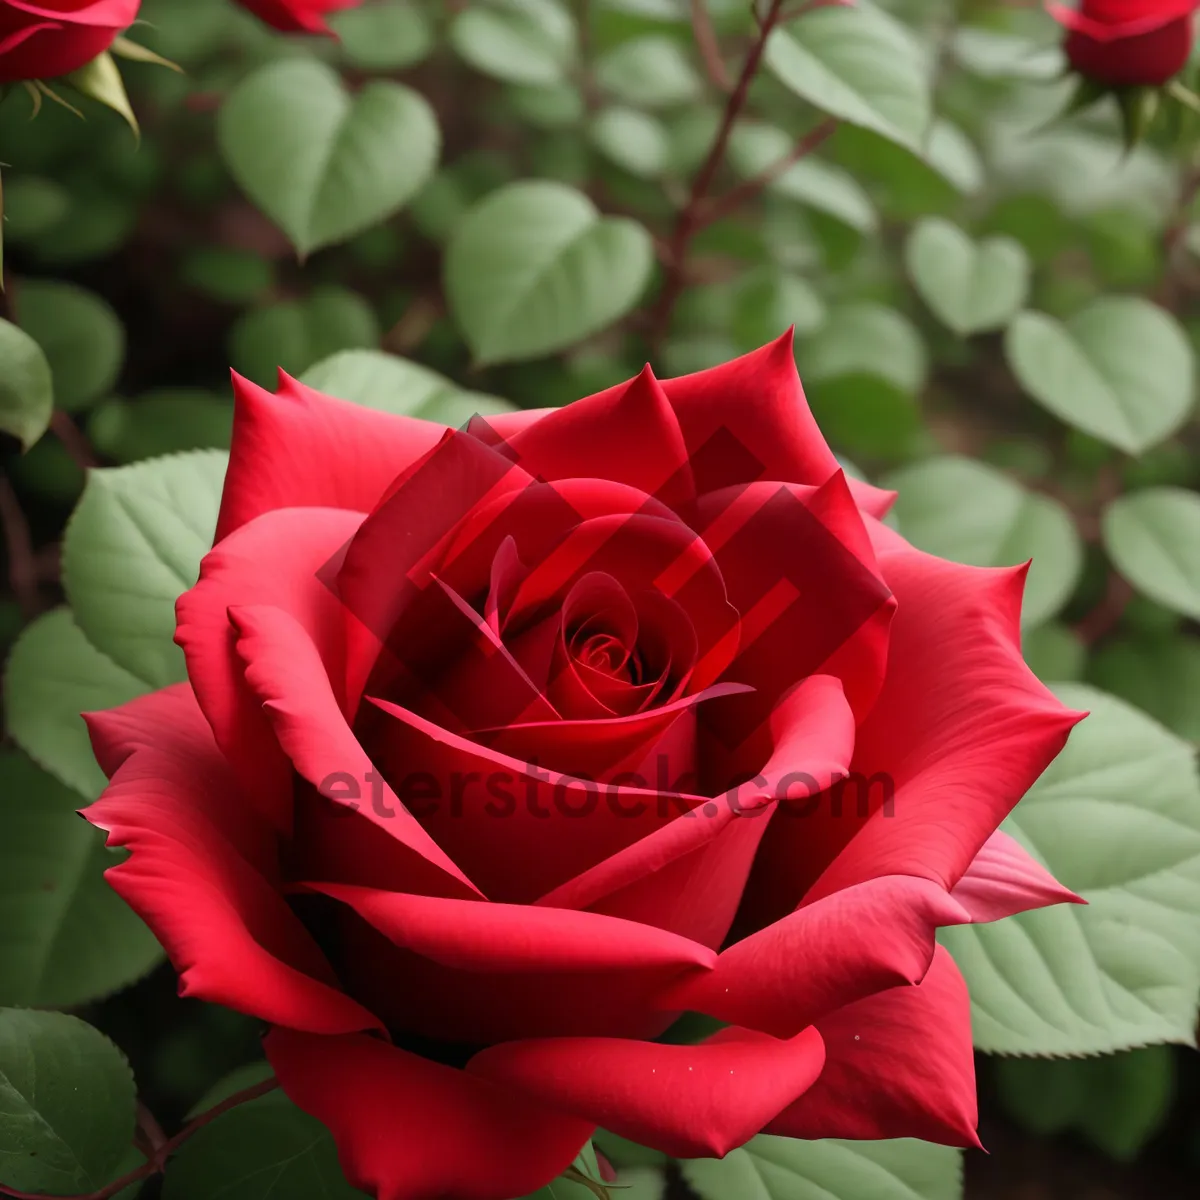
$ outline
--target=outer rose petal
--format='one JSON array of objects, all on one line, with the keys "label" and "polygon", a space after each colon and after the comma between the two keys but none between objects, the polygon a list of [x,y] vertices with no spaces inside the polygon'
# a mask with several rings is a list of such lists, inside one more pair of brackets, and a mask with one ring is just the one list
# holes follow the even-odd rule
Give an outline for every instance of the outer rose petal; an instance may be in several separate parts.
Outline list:
[{"label": "outer rose petal", "polygon": [[[763,913],[789,911],[798,902],[796,891],[821,872],[804,897],[806,903],[867,879],[890,874],[912,874],[953,888],[997,827],[1059,751],[1080,715],[1065,708],[1025,665],[1019,646],[1019,616],[1024,570],[973,569],[919,552],[880,526],[881,569],[900,602],[892,630],[886,681],[879,700],[859,730],[853,766],[859,780],[882,779],[895,786],[890,804],[868,790],[870,816],[827,803],[798,829],[782,825],[766,841],[756,872],[754,902],[774,897]],[[806,861],[808,878],[796,870],[796,861]]]},{"label": "outer rose petal", "polygon": [[0,9],[0,83],[57,77],[78,69],[108,49],[119,32],[134,22],[139,0],[98,0],[74,12],[39,3],[8,0]]},{"label": "outer rose petal", "polygon": [[970,913],[972,922],[979,923],[994,921],[1022,912],[1063,902],[1085,904],[1084,900],[1062,885],[1013,838],[998,830],[987,841],[949,895]]},{"label": "outer rose petal", "polygon": [[1096,41],[1112,42],[1151,32],[1191,14],[1200,6],[1200,0],[1085,0],[1078,9],[1052,2],[1045,3],[1046,11],[1066,29],[1083,33]]},{"label": "outer rose petal", "polygon": [[795,364],[792,329],[779,338],[760,349],[707,370],[665,381],[663,385],[683,432],[700,493],[755,480],[774,480],[819,486],[840,468],[819,430],[806,401]]},{"label": "outer rose petal", "polygon": [[328,1127],[337,1143],[340,1163],[350,1182],[381,1200],[487,1200],[530,1194],[563,1172],[593,1131],[592,1123],[554,1110],[478,1076],[426,1060],[368,1036],[312,1037],[277,1028],[265,1039],[265,1050],[288,1097]]},{"label": "outer rose petal", "polygon": [[743,1029],[729,1028],[698,1045],[667,1045],[633,1040],[579,1037],[506,1042],[483,1050],[468,1062],[467,1070],[527,1095],[555,1110],[570,1112],[623,1137],[678,1157],[722,1156],[755,1136],[769,1120],[813,1085],[825,1061],[821,1036],[812,1028],[785,1042]]},{"label": "outer rose petal", "polygon": [[826,1065],[817,1083],[767,1127],[766,1133],[809,1139],[835,1138],[869,1140],[910,1137],[953,1146],[978,1147],[976,1098],[969,998],[966,986],[947,950],[938,946],[929,972],[919,986],[894,988],[848,1006],[817,1024],[826,1045]]},{"label": "outer rose petal", "polygon": [[[706,1013],[724,1021],[758,1029],[778,1037],[789,1037],[838,1009],[899,984],[917,984],[923,979],[933,958],[937,927],[969,922],[969,914],[934,882],[906,876],[892,876],[865,882],[807,905],[720,953],[714,970],[689,974],[664,997],[665,1006]],[[786,806],[782,806],[776,820],[787,820]]]},{"label": "outer rose petal", "polygon": [[231,605],[272,604],[286,610],[306,631],[329,676],[339,680],[344,676],[344,614],[337,599],[317,576],[317,571],[362,522],[362,514],[333,509],[292,509],[265,514],[221,542],[202,559],[199,582],[180,597],[176,605],[177,623],[176,641],[184,649],[190,681],[222,751],[230,761],[251,802],[281,830],[290,830],[292,797],[291,768],[279,748],[257,699],[246,685],[234,647],[236,635],[227,615]]},{"label": "outer rose petal", "polygon": [[322,17],[327,13],[357,6],[363,0],[237,0],[241,5],[275,28],[285,32],[330,33]]},{"label": "outer rose petal", "polygon": [[290,507],[327,507],[369,513],[395,477],[438,442],[447,428],[432,422],[383,413],[318,393],[280,371],[279,391],[275,395],[234,374],[235,415],[230,459],[216,532],[217,543],[249,520],[276,509]]},{"label": "outer rose petal", "polygon": [[669,505],[680,505],[695,498],[695,489],[686,449],[676,416],[659,382],[648,365],[641,374],[624,384],[547,413],[544,417],[506,439],[507,450],[524,470],[542,479],[589,478],[606,479],[630,485]]},{"label": "outer rose petal", "polygon": [[180,975],[180,994],[219,1003],[268,1021],[325,1034],[376,1027],[376,1019],[339,990],[329,964],[277,890],[272,877],[268,832],[254,821],[187,685],[176,685],[107,713],[89,714],[88,721],[101,763],[114,772],[108,789],[83,813],[92,824],[109,832],[108,845],[128,847],[132,856],[105,872],[110,883],[155,932]]}]

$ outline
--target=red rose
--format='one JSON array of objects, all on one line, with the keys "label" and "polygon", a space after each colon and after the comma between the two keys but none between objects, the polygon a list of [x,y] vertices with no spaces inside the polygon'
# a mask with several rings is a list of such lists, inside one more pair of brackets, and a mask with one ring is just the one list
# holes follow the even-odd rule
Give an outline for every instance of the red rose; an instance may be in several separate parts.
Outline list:
[{"label": "red rose", "polygon": [[1200,0],[1083,0],[1077,10],[1054,3],[1046,5],[1052,16],[1068,30],[1064,51],[1074,70],[1084,77],[1112,87],[1146,86],[1155,87],[1166,83],[1186,65],[1193,45],[1193,14]]},{"label": "red rose", "polygon": [[358,6],[363,0],[238,0],[236,1],[272,27],[287,32],[328,33],[324,18],[328,13]]},{"label": "red rose", "polygon": [[[1017,628],[1024,571],[962,567],[919,553],[877,520],[891,497],[845,477],[815,426],[796,375],[790,336],[714,370],[661,383],[650,373],[564,408],[503,416],[457,431],[332,400],[283,375],[275,396],[239,378],[233,445],[215,544],[176,610],[190,681],[88,719],[97,755],[112,783],[86,815],[132,855],[108,873],[114,886],[153,927],[182,976],[181,990],[268,1021],[267,1053],[287,1094],[332,1129],[349,1179],[386,1200],[498,1200],[536,1190],[562,1170],[597,1126],[678,1156],[721,1155],[758,1133],[974,1143],[975,1101],[968,995],[935,930],[1072,898],[996,827],[1057,752],[1075,720],[1024,666]],[[682,1011],[708,1014],[727,1027],[696,1046],[657,1041]]]},{"label": "red rose", "polygon": [[33,79],[48,79],[67,74],[83,66],[107,50],[118,35],[134,23],[141,0],[0,0],[0,84]]}]

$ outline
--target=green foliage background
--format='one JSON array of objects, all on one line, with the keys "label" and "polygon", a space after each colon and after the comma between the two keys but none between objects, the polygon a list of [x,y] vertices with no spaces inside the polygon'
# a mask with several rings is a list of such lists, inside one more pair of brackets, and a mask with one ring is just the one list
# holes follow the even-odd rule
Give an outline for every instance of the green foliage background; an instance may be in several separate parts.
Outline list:
[{"label": "green foliage background", "polygon": [[[172,609],[211,540],[232,419],[228,366],[269,387],[278,367],[359,404],[458,424],[475,412],[562,404],[636,374],[648,359],[664,377],[719,363],[796,328],[796,358],[813,410],[847,470],[899,491],[893,522],[921,548],[980,566],[1031,562],[1024,619],[1027,660],[1072,705],[1092,712],[1007,828],[1089,903],[946,932],[945,941],[971,983],[989,1159],[970,1156],[967,1196],[1014,1196],[1029,1179],[1081,1197],[1094,1178],[1130,1196],[1184,1194],[1200,1172],[1199,1077],[1193,1051],[1200,980],[1200,487],[1195,396],[1200,307],[1200,121],[1179,102],[1129,151],[1112,101],[1059,120],[1071,94],[1055,25],[1037,8],[994,0],[861,0],[857,7],[787,5],[726,139],[718,132],[767,3],[741,0],[484,0],[469,4],[374,0],[332,19],[340,41],[278,37],[226,0],[147,0],[130,38],[183,68],[121,60],[141,143],[120,115],[63,88],[84,116],[13,90],[0,107],[7,321],[0,323],[0,417],[8,588],[0,602],[7,743],[0,753],[0,1013],[0,1185],[64,1196],[98,1190],[138,1166],[135,1093],[170,1126],[263,1077],[253,1022],[176,997],[156,942],[101,880],[110,852],[73,813],[104,786],[78,716],[183,678]],[[705,1200],[950,1200],[963,1194],[960,1155],[920,1143],[794,1143],[763,1136],[722,1160],[671,1164],[616,1139],[597,1138],[632,1200],[689,1195]],[[173,1199],[351,1196],[325,1132],[273,1091],[220,1115],[181,1148],[159,1189]],[[544,1196],[585,1200],[591,1188],[565,1179]]]}]

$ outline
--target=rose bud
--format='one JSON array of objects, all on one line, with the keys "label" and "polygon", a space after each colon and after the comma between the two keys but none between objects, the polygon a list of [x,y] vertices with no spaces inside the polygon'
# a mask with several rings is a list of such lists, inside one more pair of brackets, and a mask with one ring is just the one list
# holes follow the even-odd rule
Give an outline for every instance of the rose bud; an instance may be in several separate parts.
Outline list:
[{"label": "rose bud", "polygon": [[117,36],[135,22],[141,0],[20,0],[0,0],[0,84],[28,80],[51,79],[74,72],[108,50]]},{"label": "rose bud", "polygon": [[1063,49],[1071,66],[1082,78],[1107,87],[1160,87],[1184,69],[1193,45],[1193,15],[1199,0],[1083,0],[1077,10],[1053,3],[1047,5],[1048,12],[1068,31]]}]

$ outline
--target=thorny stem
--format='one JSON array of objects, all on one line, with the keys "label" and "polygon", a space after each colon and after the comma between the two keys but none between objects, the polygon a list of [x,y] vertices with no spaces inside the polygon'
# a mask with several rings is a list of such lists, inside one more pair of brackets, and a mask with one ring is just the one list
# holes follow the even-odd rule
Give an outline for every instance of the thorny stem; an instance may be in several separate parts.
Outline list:
[{"label": "thorny stem", "polygon": [[[758,21],[757,35],[746,56],[738,78],[727,100],[720,125],[708,154],[693,180],[687,201],[678,216],[667,247],[665,274],[662,289],[650,317],[650,343],[653,350],[658,348],[666,334],[675,305],[685,285],[687,251],[692,239],[712,218],[705,210],[705,202],[724,158],[734,125],[745,106],[751,84],[761,63],[769,36],[781,20],[784,0],[772,0]],[[771,177],[828,137],[829,129],[815,142],[813,132],[796,152],[765,174]],[[736,188],[737,203],[755,194],[771,180],[760,178],[748,192]],[[723,199],[716,203],[721,214],[730,210]]]},{"label": "thorny stem", "polygon": [[[194,1134],[230,1109],[266,1094],[278,1087],[277,1079],[271,1078],[237,1092],[199,1115],[171,1138],[163,1141],[149,1161],[102,1188],[87,1194],[58,1198],[58,1200],[110,1200],[131,1185],[163,1171],[169,1158]],[[8,1188],[0,1183],[0,1195],[15,1200],[49,1200],[45,1193],[28,1193]],[[152,1142],[156,1136],[140,1114],[146,1110],[139,1110],[140,1126]],[[161,1129],[151,1116],[154,1130],[161,1134]]]},{"label": "thorny stem", "polygon": [[743,204],[753,199],[795,163],[816,149],[834,133],[838,125],[837,119],[827,118],[802,138],[790,153],[751,179],[746,181],[704,206],[698,217],[697,227],[702,228],[733,213]]}]

